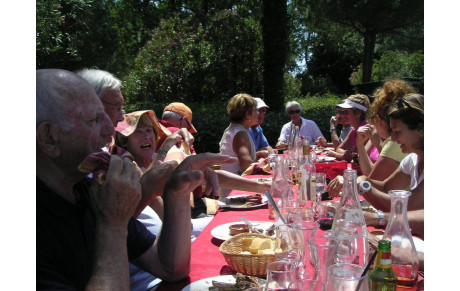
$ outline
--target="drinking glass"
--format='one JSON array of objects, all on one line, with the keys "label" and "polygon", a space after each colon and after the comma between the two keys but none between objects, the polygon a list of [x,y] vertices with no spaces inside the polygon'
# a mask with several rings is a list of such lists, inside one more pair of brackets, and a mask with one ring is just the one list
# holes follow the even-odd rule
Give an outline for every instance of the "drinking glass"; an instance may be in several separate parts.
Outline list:
[{"label": "drinking glass", "polygon": [[318,222],[320,225],[320,229],[325,230],[330,230],[332,226],[335,215],[337,210],[336,205],[337,207],[337,204],[332,202],[323,202],[319,204],[318,211]]},{"label": "drinking glass", "polygon": [[291,262],[297,265],[302,257],[303,253],[303,245],[304,245],[302,233],[296,228],[292,225],[283,224],[275,227],[275,242],[273,245],[273,250],[275,255],[278,260],[282,261]]},{"label": "drinking glass", "polygon": [[289,290],[298,291],[322,291],[324,290],[324,286],[317,280],[311,279],[306,279],[304,278],[290,284],[289,286]]},{"label": "drinking glass", "polygon": [[327,191],[326,173],[316,173],[316,193],[320,200],[321,199],[321,195]]},{"label": "drinking glass", "polygon": [[267,267],[267,276],[266,289],[271,288],[277,290],[288,290],[290,284],[298,280],[297,275],[297,271],[294,263],[290,262],[280,261],[276,261],[268,264]]},{"label": "drinking glass", "polygon": [[296,228],[302,233],[304,244],[303,246],[302,257],[299,263],[299,278],[310,278],[310,274],[313,274],[314,269],[310,262],[310,252],[311,254],[310,246],[308,243],[308,239],[313,236],[315,236],[317,231],[319,227],[319,223],[312,221],[307,221],[301,220],[303,221],[298,221],[294,223],[295,228]]},{"label": "drinking glass", "polygon": [[340,241],[333,236],[329,237],[312,236],[308,240],[311,250],[311,261],[315,267],[315,272],[313,278],[318,280],[324,285],[326,284],[327,274],[327,268],[335,263],[337,248]]},{"label": "drinking glass", "polygon": [[361,266],[353,264],[335,264],[328,267],[328,273],[327,278],[326,291],[346,291],[350,290],[363,291],[369,291],[368,282],[368,272],[364,277],[362,274],[365,268]]}]

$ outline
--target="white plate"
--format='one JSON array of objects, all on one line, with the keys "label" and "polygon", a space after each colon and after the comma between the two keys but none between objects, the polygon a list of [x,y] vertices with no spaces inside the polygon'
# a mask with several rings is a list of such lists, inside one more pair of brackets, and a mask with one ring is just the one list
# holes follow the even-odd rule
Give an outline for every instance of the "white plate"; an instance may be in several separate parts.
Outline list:
[{"label": "white plate", "polygon": [[199,291],[208,290],[210,286],[211,287],[213,286],[212,284],[212,280],[215,280],[221,282],[235,283],[236,281],[235,277],[232,275],[221,275],[223,276],[218,276],[206,278],[192,283],[183,288],[182,291]]},{"label": "white plate", "polygon": [[[221,240],[226,240],[232,237],[230,234],[229,226],[235,224],[245,224],[241,221],[237,222],[232,222],[224,224],[223,224],[212,229],[211,234],[214,237]],[[267,230],[270,226],[274,224],[273,222],[261,221],[250,221],[256,228],[260,228],[264,230]]]},{"label": "white plate", "polygon": [[327,147],[323,149],[326,151],[334,151],[334,148],[332,147]]},{"label": "white plate", "polygon": [[223,198],[217,202],[220,208],[224,208],[241,209],[250,209],[255,208],[268,204],[268,199],[265,195],[261,195],[262,199],[262,203],[260,204],[250,206],[236,205],[226,205],[225,202],[230,198],[242,197],[247,196],[252,196],[250,195],[236,195],[232,196]]},{"label": "white plate", "polygon": [[336,158],[334,157],[319,157],[317,158],[318,162],[328,162],[336,160]]}]

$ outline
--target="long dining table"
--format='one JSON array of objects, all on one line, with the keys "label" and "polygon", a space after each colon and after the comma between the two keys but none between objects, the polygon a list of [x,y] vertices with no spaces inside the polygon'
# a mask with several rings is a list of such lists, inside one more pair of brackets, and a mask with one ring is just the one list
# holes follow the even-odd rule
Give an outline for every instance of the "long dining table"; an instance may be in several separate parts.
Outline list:
[{"label": "long dining table", "polygon": [[[167,291],[181,290],[191,283],[207,278],[223,275],[230,275],[237,274],[228,265],[219,249],[220,246],[224,241],[214,237],[211,232],[215,227],[232,222],[238,223],[242,223],[239,219],[240,215],[250,221],[269,221],[273,222],[274,220],[269,218],[268,206],[264,205],[257,208],[243,209],[221,208],[215,213],[214,217],[194,241],[191,246],[191,253],[190,272],[188,278],[175,283],[167,282],[162,282],[156,290]],[[343,174],[343,167],[347,168],[356,168],[345,162],[345,166],[339,162],[335,161],[326,166],[322,165],[317,171],[326,173],[327,177],[331,179],[337,175],[341,170]],[[257,193],[236,190],[232,190],[228,196],[241,195],[253,195]],[[272,177],[265,175],[247,175],[246,178],[251,179]],[[380,231],[373,227],[368,227],[368,232]],[[318,229],[317,235],[322,235],[323,230]]]}]

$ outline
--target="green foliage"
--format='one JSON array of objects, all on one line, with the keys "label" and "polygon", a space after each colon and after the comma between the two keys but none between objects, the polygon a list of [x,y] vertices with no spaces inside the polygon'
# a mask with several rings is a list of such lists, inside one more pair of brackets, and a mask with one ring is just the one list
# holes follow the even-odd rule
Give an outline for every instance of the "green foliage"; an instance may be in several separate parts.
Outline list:
[{"label": "green foliage", "polygon": [[205,26],[197,19],[191,16],[181,20],[178,16],[161,21],[159,27],[152,32],[152,37],[140,52],[135,61],[135,66],[125,81],[124,95],[128,102],[137,103],[151,103],[180,101],[195,102],[225,101],[238,92],[247,92],[258,96],[262,91],[261,45],[260,26],[252,18],[243,19],[234,12],[227,10],[210,13]]},{"label": "green foliage", "polygon": [[[407,77],[424,79],[424,54],[420,51],[411,54],[401,51],[388,51],[383,54],[379,60],[375,60],[373,70],[372,81],[379,81],[394,78],[403,78]],[[354,85],[362,83],[362,65],[360,64],[357,69],[351,74],[350,83]]]},{"label": "green foliage", "polygon": [[424,55],[420,52],[409,54],[405,52],[395,51],[391,51],[383,54],[380,60],[375,61],[374,67],[373,78],[375,80],[383,80],[389,78],[397,78],[408,77],[423,78],[424,74]]}]

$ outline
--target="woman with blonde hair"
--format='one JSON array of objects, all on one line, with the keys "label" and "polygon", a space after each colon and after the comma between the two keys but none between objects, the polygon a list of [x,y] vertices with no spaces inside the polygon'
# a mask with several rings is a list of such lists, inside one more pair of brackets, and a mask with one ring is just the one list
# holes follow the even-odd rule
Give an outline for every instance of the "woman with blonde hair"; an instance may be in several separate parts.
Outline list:
[{"label": "woman with blonde hair", "polygon": [[230,125],[225,130],[219,144],[220,148],[220,153],[232,157],[237,157],[239,162],[237,164],[229,165],[222,165],[222,169],[239,175],[243,173],[257,158],[256,151],[253,141],[248,131],[251,126],[258,124],[257,101],[249,94],[242,93],[234,96],[229,100],[227,107],[227,112],[230,118]]}]

